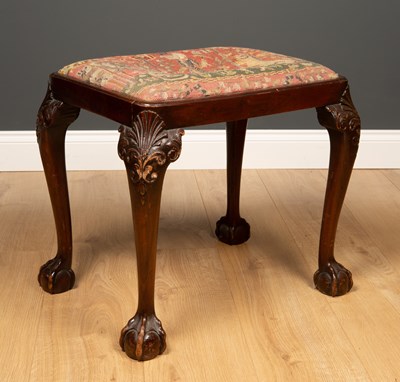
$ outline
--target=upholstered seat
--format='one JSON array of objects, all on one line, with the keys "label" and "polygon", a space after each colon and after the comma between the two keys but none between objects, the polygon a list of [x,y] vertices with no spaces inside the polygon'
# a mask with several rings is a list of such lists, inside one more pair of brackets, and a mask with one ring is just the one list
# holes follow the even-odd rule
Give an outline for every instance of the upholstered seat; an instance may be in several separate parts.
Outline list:
[{"label": "upholstered seat", "polygon": [[[64,142],[67,128],[78,117],[81,107],[121,124],[118,152],[126,167],[131,200],[138,272],[138,307],[136,313],[121,332],[120,345],[129,357],[139,360],[149,360],[162,353],[166,347],[165,332],[155,313],[154,296],[158,225],[163,181],[168,165],[180,157],[184,127],[227,122],[227,212],[217,223],[215,233],[219,240],[230,245],[242,244],[250,238],[250,225],[240,215],[239,207],[242,160],[248,118],[316,107],[319,122],[328,130],[331,143],[331,154],[328,180],[321,228],[318,267],[313,280],[318,290],[332,296],[344,295],[352,288],[352,273],[334,259],[334,243],[338,220],[358,148],[360,132],[360,119],[351,99],[347,80],[330,69],[310,61],[254,49],[226,47],[173,51],[172,52],[91,59],[74,63],[50,75],[49,88],[37,116],[37,136],[53,209],[57,231],[58,247],[56,256],[41,267],[38,278],[43,290],[52,293],[65,292],[73,287],[75,278],[72,268],[72,231],[65,162]],[[210,149],[206,148],[197,156],[200,162]]]},{"label": "upholstered seat", "polygon": [[81,61],[66,66],[57,72],[62,75],[98,88],[123,95],[130,99],[142,102],[153,103],[200,99],[200,98],[239,94],[324,81],[338,78],[338,74],[322,65],[301,59],[254,49],[230,47],[214,47],[210,48],[176,51],[163,53],[108,57]]}]

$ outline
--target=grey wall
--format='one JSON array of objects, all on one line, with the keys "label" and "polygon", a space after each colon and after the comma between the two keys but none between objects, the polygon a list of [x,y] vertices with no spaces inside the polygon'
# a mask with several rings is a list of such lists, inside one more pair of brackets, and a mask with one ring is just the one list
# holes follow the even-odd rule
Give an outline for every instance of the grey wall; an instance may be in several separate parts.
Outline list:
[{"label": "grey wall", "polygon": [[[339,0],[333,1],[309,0],[298,1],[294,0],[196,0],[102,0],[92,1],[22,0],[18,1],[2,1],[0,5],[0,40],[1,44],[0,75],[1,92],[0,113],[1,117],[0,130],[33,130],[37,110],[45,93],[48,74],[67,64],[80,59],[111,55],[130,54],[219,45],[247,46],[301,57],[324,64],[346,76],[350,81],[353,99],[360,112],[364,129],[400,129],[396,114],[400,99],[400,57],[398,40],[400,36],[399,18],[400,4],[399,0]],[[250,128],[318,128],[314,110],[308,110],[284,115],[259,118],[251,121]],[[73,127],[77,129],[115,129],[114,122],[83,113]]]}]

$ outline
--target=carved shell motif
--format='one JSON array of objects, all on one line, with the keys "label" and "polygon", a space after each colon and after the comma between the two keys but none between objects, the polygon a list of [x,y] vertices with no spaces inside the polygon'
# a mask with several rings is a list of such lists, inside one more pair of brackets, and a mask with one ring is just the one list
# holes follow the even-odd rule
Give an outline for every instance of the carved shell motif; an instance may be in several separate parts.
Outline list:
[{"label": "carved shell motif", "polygon": [[119,128],[120,136],[118,147],[118,152],[121,159],[125,162],[129,172],[130,177],[134,183],[143,182],[149,184],[155,182],[159,175],[160,169],[166,169],[169,163],[178,159],[181,151],[181,137],[184,133],[183,129],[167,130],[164,122],[157,113],[150,111],[142,111],[136,116],[132,127],[122,126]]}]

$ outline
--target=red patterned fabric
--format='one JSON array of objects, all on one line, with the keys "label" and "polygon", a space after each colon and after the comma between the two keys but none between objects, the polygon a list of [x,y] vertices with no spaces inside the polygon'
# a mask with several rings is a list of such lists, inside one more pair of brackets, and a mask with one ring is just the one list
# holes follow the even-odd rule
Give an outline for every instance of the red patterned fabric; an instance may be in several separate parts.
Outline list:
[{"label": "red patterned fabric", "polygon": [[301,59],[255,49],[228,47],[207,48],[160,53],[110,57],[80,61],[67,66],[59,70],[59,74],[91,85],[99,88],[126,96],[133,100],[152,103],[178,101],[253,92],[330,80],[337,78],[338,74],[322,65]]}]

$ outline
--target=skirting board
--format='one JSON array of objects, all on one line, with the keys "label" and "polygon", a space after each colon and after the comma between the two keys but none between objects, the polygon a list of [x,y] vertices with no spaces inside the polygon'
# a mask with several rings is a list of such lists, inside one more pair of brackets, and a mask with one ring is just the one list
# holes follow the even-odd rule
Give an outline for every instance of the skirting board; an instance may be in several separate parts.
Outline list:
[{"label": "skirting board", "polygon": [[[329,139],[326,130],[248,130],[246,139],[243,168],[287,168],[296,169],[327,168],[329,159]],[[124,170],[124,165],[117,155],[117,144],[119,136],[118,131],[76,131],[72,130],[67,133],[66,144],[66,161],[68,170]],[[225,168],[226,143],[224,130],[187,130],[183,140],[182,154],[178,161],[171,164],[170,169],[218,169]],[[362,131],[360,145],[355,168],[400,168],[400,130],[366,130]],[[42,166],[34,131],[0,131],[0,171],[42,171]]]}]

